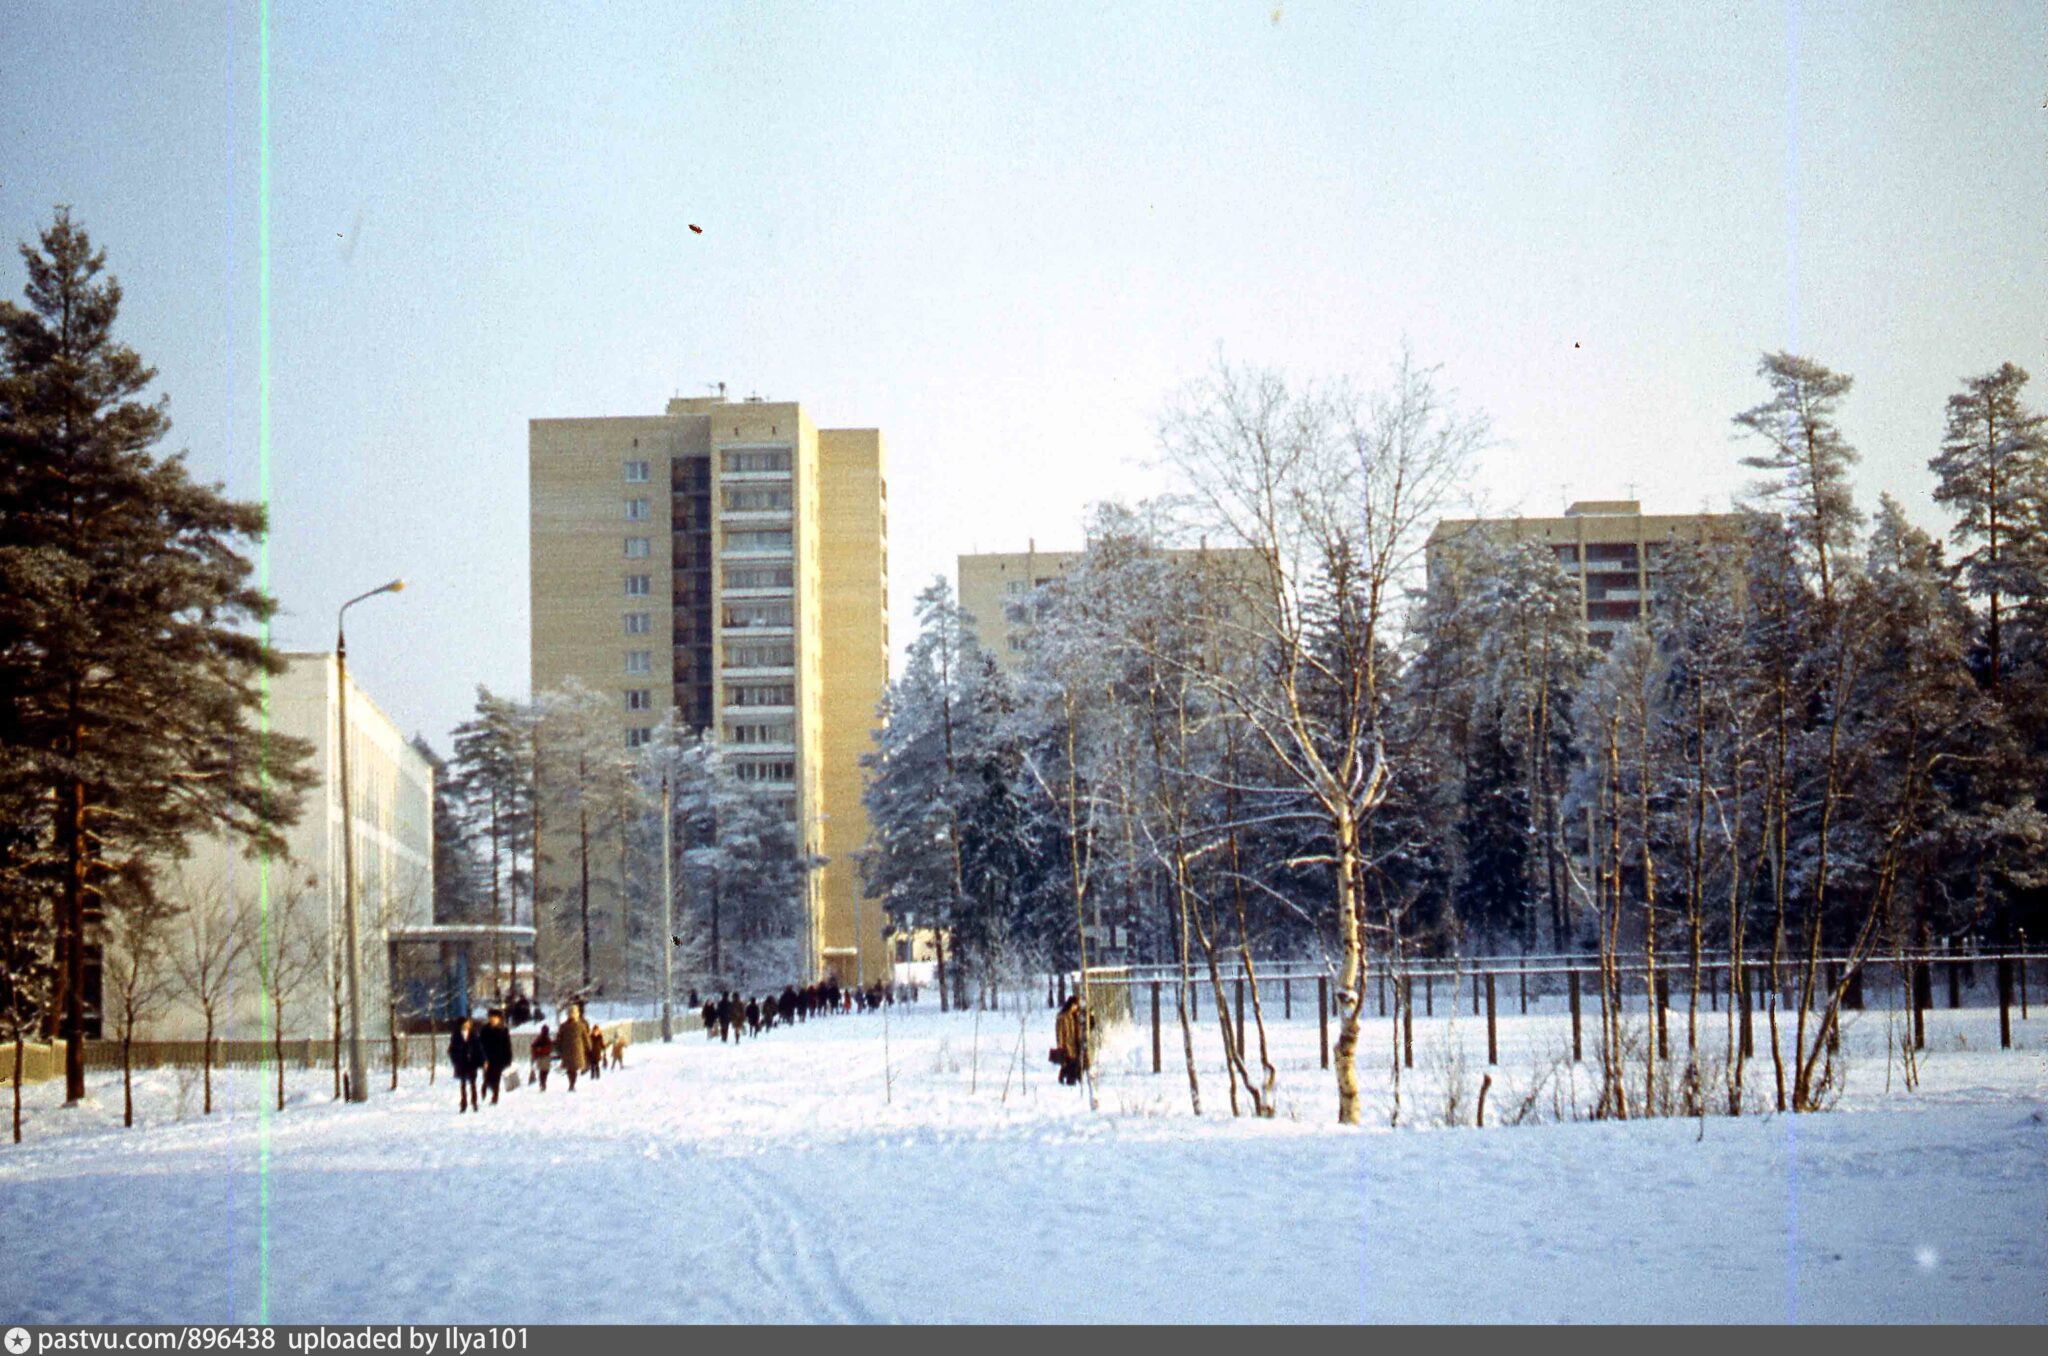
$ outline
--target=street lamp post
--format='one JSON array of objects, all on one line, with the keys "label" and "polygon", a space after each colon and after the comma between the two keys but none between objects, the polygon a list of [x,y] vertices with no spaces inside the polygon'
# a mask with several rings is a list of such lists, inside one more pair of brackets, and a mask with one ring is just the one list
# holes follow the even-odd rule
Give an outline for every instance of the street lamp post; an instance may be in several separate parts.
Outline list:
[{"label": "street lamp post", "polygon": [[669,777],[665,770],[662,777],[661,792],[662,839],[662,897],[664,901],[661,1030],[663,1042],[673,1041],[672,1003],[673,995],[673,951],[675,946],[671,868],[672,845],[671,796]]},{"label": "street lamp post", "polygon": [[337,615],[338,741],[341,794],[344,883],[344,922],[347,943],[346,982],[348,1009],[349,1069],[348,1101],[360,1103],[367,1101],[367,1056],[362,1036],[360,1002],[360,941],[354,867],[352,809],[348,752],[350,743],[347,710],[348,678],[346,668],[345,614],[349,607],[378,594],[403,590],[403,580],[395,580],[344,602]]}]

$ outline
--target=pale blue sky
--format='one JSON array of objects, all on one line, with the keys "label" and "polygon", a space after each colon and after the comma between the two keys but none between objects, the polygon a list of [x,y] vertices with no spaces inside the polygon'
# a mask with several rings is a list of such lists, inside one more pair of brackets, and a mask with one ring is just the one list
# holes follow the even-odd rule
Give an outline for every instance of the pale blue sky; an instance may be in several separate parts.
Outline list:
[{"label": "pale blue sky", "polygon": [[[517,693],[527,685],[526,419],[649,412],[708,383],[805,402],[821,425],[881,426],[889,442],[895,642],[906,640],[912,595],[959,552],[1075,543],[1087,501],[1163,488],[1145,466],[1166,395],[1218,354],[1308,374],[1378,374],[1404,339],[1495,421],[1499,439],[1477,487],[1494,508],[1548,513],[1572,497],[1641,496],[1652,511],[1721,505],[1745,483],[1728,417],[1758,399],[1757,353],[1789,345],[1857,377],[1843,420],[1864,454],[1863,501],[1888,488],[1935,524],[1925,467],[1958,379],[2012,359],[2041,375],[2035,402],[2048,405],[2048,5],[2006,4],[689,5],[678,3],[280,4],[274,16],[274,575],[284,645],[325,647],[336,603],[397,573],[413,587],[357,610],[351,645],[366,686],[399,721],[443,743],[480,681]],[[257,13],[254,3],[152,5],[0,0],[0,238],[23,239],[69,201],[124,280],[126,336],[156,365],[193,463],[244,496],[256,493]],[[21,269],[7,258],[0,289],[17,296]]]}]

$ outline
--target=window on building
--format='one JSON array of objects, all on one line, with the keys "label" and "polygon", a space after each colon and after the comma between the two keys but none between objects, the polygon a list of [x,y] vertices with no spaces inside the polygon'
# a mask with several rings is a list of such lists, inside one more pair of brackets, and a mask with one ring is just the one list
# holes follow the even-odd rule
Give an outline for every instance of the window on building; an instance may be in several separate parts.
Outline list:
[{"label": "window on building", "polygon": [[792,506],[792,492],[787,486],[731,486],[724,489],[722,500],[726,512],[748,512],[789,511]]},{"label": "window on building", "polygon": [[725,587],[730,590],[745,589],[785,589],[793,587],[793,568],[788,565],[772,565],[768,566],[729,566],[724,573]]},{"label": "window on building", "polygon": [[625,691],[625,704],[627,709],[633,711],[641,711],[651,709],[651,689],[631,689]]},{"label": "window on building", "polygon": [[630,521],[637,521],[646,520],[650,515],[650,501],[645,498],[629,498],[624,501],[624,510],[625,518]]},{"label": "window on building", "polygon": [[785,668],[794,666],[794,644],[786,641],[754,641],[733,643],[725,646],[725,667],[737,669],[770,668]]},{"label": "window on building", "polygon": [[651,742],[652,729],[644,727],[633,727],[626,730],[626,747],[631,748],[643,747]]},{"label": "window on building", "polygon": [[651,630],[651,614],[646,612],[629,612],[624,614],[624,626],[626,634],[636,635],[649,634]]},{"label": "window on building", "polygon": [[1013,634],[1007,637],[1007,649],[1013,652],[1022,652],[1027,648],[1024,636]]},{"label": "window on building", "polygon": [[629,597],[641,597],[651,595],[651,576],[646,574],[625,575],[625,595]]},{"label": "window on building", "polygon": [[794,743],[794,727],[792,722],[786,721],[748,721],[732,722],[728,724],[726,734],[728,742],[739,745],[790,745]]},{"label": "window on building", "polygon": [[624,480],[628,483],[647,483],[650,479],[650,463],[645,460],[627,460],[624,464]]},{"label": "window on building", "polygon": [[625,539],[624,553],[627,558],[647,558],[650,554],[650,539],[645,537],[629,537]]},{"label": "window on building", "polygon": [[632,674],[643,674],[651,672],[651,650],[632,650],[625,652],[625,672]]},{"label": "window on building", "polygon": [[794,765],[792,761],[739,761],[733,766],[739,781],[751,783],[788,783],[794,781]]},{"label": "window on building", "polygon": [[788,448],[776,449],[727,449],[722,454],[722,466],[725,473],[744,473],[789,472],[791,468],[791,453]]},{"label": "window on building", "polygon": [[729,706],[740,707],[788,707],[794,705],[794,685],[785,683],[735,685],[727,688],[726,701]]},{"label": "window on building", "polygon": [[790,551],[793,547],[793,533],[787,529],[733,529],[724,533],[724,549],[731,551]]},{"label": "window on building", "polygon": [[726,603],[723,608],[722,625],[729,628],[774,627],[788,627],[793,625],[793,602],[786,600],[751,600]]},{"label": "window on building", "polygon": [[1005,593],[1009,595],[1018,595],[1027,591],[1028,585],[1026,581],[1020,579],[1008,581],[1005,586]]}]

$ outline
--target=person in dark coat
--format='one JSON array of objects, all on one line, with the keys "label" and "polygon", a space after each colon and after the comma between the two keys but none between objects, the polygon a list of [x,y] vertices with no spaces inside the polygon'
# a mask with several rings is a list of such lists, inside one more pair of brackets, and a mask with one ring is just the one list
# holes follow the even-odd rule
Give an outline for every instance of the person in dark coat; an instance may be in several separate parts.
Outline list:
[{"label": "person in dark coat", "polygon": [[750,998],[746,1005],[745,1014],[748,1031],[750,1035],[758,1036],[761,1029],[762,1014],[758,1001]]},{"label": "person in dark coat", "polygon": [[459,1027],[451,1036],[447,1051],[453,1074],[459,1086],[459,1114],[478,1107],[477,1077],[483,1062],[483,1049],[472,1019],[464,1018]]},{"label": "person in dark coat", "polygon": [[556,1051],[570,1091],[575,1091],[577,1078],[586,1066],[588,1051],[589,1029],[583,1018],[580,1006],[571,1006],[559,1025],[555,1043]]},{"label": "person in dark coat", "polygon": [[793,1024],[799,1019],[798,996],[793,986],[785,986],[780,996],[778,1011],[785,1026]]},{"label": "person in dark coat", "polygon": [[1054,1054],[1059,1062],[1059,1080],[1062,1085],[1079,1085],[1089,1062],[1087,1034],[1088,1021],[1078,995],[1070,994],[1056,1017]]},{"label": "person in dark coat", "polygon": [[700,1016],[705,1034],[708,1040],[715,1038],[718,1033],[718,1006],[716,1002],[711,1000],[706,1000],[702,1005]]},{"label": "person in dark coat", "polygon": [[494,1009],[490,1013],[486,1024],[479,1036],[483,1071],[482,1091],[488,1092],[494,1105],[498,1102],[502,1076],[513,1060],[511,1036],[502,1012]]},{"label": "person in dark coat", "polygon": [[540,1091],[544,1092],[555,1046],[548,1026],[544,1022],[538,1034],[533,1038],[530,1051],[534,1076]]},{"label": "person in dark coat", "polygon": [[600,1079],[606,1051],[606,1040],[599,1024],[593,1023],[588,1027],[586,1062],[588,1075],[594,1081]]}]

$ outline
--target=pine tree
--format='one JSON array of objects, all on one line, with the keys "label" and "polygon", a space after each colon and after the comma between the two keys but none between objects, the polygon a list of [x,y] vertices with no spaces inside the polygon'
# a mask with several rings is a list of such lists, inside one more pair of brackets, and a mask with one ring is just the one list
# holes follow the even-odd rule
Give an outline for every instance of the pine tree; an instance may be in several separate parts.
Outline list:
[{"label": "pine tree", "polygon": [[1855,508],[1849,472],[1860,456],[1835,425],[1837,408],[1854,380],[1808,359],[1780,352],[1763,355],[1757,371],[1772,389],[1771,399],[1735,416],[1736,425],[1769,445],[1767,451],[1742,459],[1742,464],[1774,474],[1758,487],[1766,500],[1781,503],[1809,557],[1819,583],[1825,613],[1834,609],[1840,553],[1852,547],[1861,516]]},{"label": "pine tree", "polygon": [[155,373],[113,335],[122,293],[85,233],[62,207],[35,247],[24,243],[27,306],[0,304],[0,596],[20,601],[0,611],[0,742],[10,753],[8,770],[32,788],[42,844],[59,867],[50,886],[58,950],[55,1008],[59,1034],[67,1038],[66,1098],[83,1097],[84,971],[88,917],[104,881],[126,866],[177,855],[194,833],[230,831],[264,853],[282,852],[280,830],[298,814],[307,745],[260,729],[265,677],[284,667],[257,631],[276,605],[250,583],[251,564],[241,549],[265,531],[265,511],[190,480],[181,455],[153,455],[169,426],[164,403],[140,400]]},{"label": "pine tree", "polygon": [[2048,418],[2027,408],[2020,399],[2029,374],[2010,362],[1992,372],[1966,380],[1962,391],[1949,398],[1942,450],[1928,463],[1938,478],[1934,498],[1959,514],[1950,539],[1969,549],[1956,561],[1971,595],[1985,600],[1988,610],[1985,640],[1990,689],[1999,694],[2006,666],[2003,636],[2006,603],[2016,595],[2039,599],[2048,580]]}]

